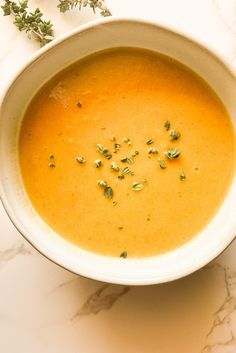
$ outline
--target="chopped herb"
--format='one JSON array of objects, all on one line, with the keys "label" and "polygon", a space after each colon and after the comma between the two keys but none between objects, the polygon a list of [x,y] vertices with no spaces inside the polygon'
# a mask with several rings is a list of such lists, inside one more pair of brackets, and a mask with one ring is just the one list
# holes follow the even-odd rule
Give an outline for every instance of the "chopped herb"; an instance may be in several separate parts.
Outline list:
[{"label": "chopped herb", "polygon": [[123,229],[122,225],[121,227],[118,227],[118,230],[122,230]]},{"label": "chopped herb", "polygon": [[121,150],[120,149],[121,145],[119,143],[115,143],[114,145],[115,151]]},{"label": "chopped herb", "polygon": [[55,158],[53,154],[52,153],[49,157],[49,158],[51,161],[55,159]]},{"label": "chopped herb", "polygon": [[98,180],[98,182],[97,182],[99,186],[103,188],[107,187],[107,185],[106,181],[102,180]]},{"label": "chopped herb", "polygon": [[164,160],[160,160],[159,163],[161,169],[165,169],[166,167],[166,162]]},{"label": "chopped herb", "polygon": [[124,179],[124,176],[132,172],[130,171],[129,167],[125,167],[121,172],[118,177],[120,179]]},{"label": "chopped herb", "polygon": [[111,187],[110,186],[106,186],[104,190],[104,196],[107,198],[111,199],[113,196],[113,191]]},{"label": "chopped herb", "polygon": [[129,164],[134,164],[134,162],[133,158],[129,157],[124,157],[126,158],[122,158],[121,161],[122,163],[126,163],[127,162]]},{"label": "chopped herb", "polygon": [[116,201],[114,201],[112,202],[113,206],[115,206],[119,203]]},{"label": "chopped herb", "polygon": [[101,144],[97,144],[96,147],[97,147],[97,151],[102,154],[105,158],[109,160],[110,158],[111,160],[112,156],[107,148],[106,148]]},{"label": "chopped herb", "polygon": [[164,126],[167,131],[170,129],[170,121],[168,120],[166,121]]},{"label": "chopped herb", "polygon": [[151,145],[154,141],[151,139],[149,139],[146,143],[147,145]]},{"label": "chopped herb", "polygon": [[125,258],[123,259],[127,258],[128,255],[126,251],[124,251],[120,254],[120,258]]},{"label": "chopped herb", "polygon": [[158,154],[159,153],[157,149],[155,148],[150,148],[148,152],[150,154]]},{"label": "chopped herb", "polygon": [[111,169],[117,172],[120,170],[120,169],[117,163],[113,161],[112,163],[111,161]]},{"label": "chopped herb", "polygon": [[171,160],[178,158],[180,156],[181,152],[175,148],[174,149],[170,149],[165,152],[166,157],[167,157]]},{"label": "chopped herb", "polygon": [[181,181],[184,181],[186,178],[186,176],[184,172],[182,170],[179,175]]},{"label": "chopped herb", "polygon": [[146,183],[149,181],[146,179],[144,179],[143,182]]},{"label": "chopped herb", "polygon": [[128,138],[124,138],[123,141],[124,142],[129,145],[131,145],[131,140]]},{"label": "chopped herb", "polygon": [[170,136],[171,140],[178,140],[179,139],[181,135],[178,131],[174,130],[173,130],[170,132]]},{"label": "chopped herb", "polygon": [[140,183],[136,182],[134,182],[132,186],[132,189],[136,191],[140,191],[141,190],[144,188],[144,185]]},{"label": "chopped herb", "polygon": [[77,102],[77,107],[80,108],[82,107],[82,105],[80,101]]},{"label": "chopped herb", "polygon": [[51,168],[55,168],[56,167],[54,163],[49,163],[49,167]]},{"label": "chopped herb", "polygon": [[96,167],[96,168],[100,168],[102,165],[102,161],[99,159],[98,159],[94,161],[94,163]]},{"label": "chopped herb", "polygon": [[87,163],[86,162],[86,161],[84,157],[80,156],[78,157],[76,157],[76,161],[81,164]]},{"label": "chopped herb", "polygon": [[139,155],[139,151],[136,150],[136,152],[135,150],[131,157],[135,157],[135,156]]}]

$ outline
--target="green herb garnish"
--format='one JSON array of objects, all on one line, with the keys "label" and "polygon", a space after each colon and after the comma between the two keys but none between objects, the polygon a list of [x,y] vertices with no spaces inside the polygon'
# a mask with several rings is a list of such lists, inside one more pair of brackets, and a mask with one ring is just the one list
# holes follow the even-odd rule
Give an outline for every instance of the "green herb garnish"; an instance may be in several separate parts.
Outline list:
[{"label": "green herb garnish", "polygon": [[166,162],[164,160],[160,160],[159,163],[161,169],[165,169],[166,167]]},{"label": "green herb garnish", "polygon": [[122,157],[121,162],[124,163],[133,164],[134,162],[133,158],[127,157],[123,158]]},{"label": "green herb garnish", "polygon": [[150,148],[148,151],[149,154],[158,154],[159,153],[157,149],[155,148]]},{"label": "green herb garnish", "polygon": [[129,167],[125,167],[121,172],[118,177],[120,179],[124,179],[124,176],[132,172],[130,171]]},{"label": "green herb garnish", "polygon": [[164,126],[167,131],[170,129],[170,121],[168,120],[166,121]]},{"label": "green herb garnish", "polygon": [[55,168],[57,166],[53,163],[49,163],[49,167],[51,168]]},{"label": "green herb garnish", "polygon": [[181,135],[178,131],[174,130],[173,130],[170,132],[170,136],[171,140],[178,140],[179,139]]},{"label": "green herb garnish", "polygon": [[107,185],[106,181],[102,180],[98,180],[97,184],[101,187],[103,188],[107,187]]},{"label": "green herb garnish", "polygon": [[110,16],[111,16],[111,12],[110,11],[106,6],[104,0],[59,0],[59,3],[57,7],[59,8],[60,12],[65,12],[71,10],[76,7],[78,6],[79,10],[84,7],[88,7],[92,8],[92,9],[95,14],[96,9],[100,10],[100,15],[105,16],[103,17]]},{"label": "green herb garnish", "polygon": [[136,152],[135,150],[131,157],[137,157],[135,156],[139,155],[139,151],[136,150]]},{"label": "green herb garnish", "polygon": [[185,175],[184,171],[181,171],[179,175],[181,181],[184,181],[186,179],[186,175]]},{"label": "green herb garnish", "polygon": [[150,145],[155,142],[151,139],[149,139],[146,143],[148,145]]},{"label": "green herb garnish", "polygon": [[128,254],[127,255],[127,251],[124,251],[120,254],[120,258],[125,258],[123,259],[127,258]]},{"label": "green herb garnish", "polygon": [[86,161],[84,157],[80,156],[78,157],[76,157],[76,161],[80,164],[82,164],[86,163]]},{"label": "green herb garnish", "polygon": [[1,7],[3,10],[4,16],[8,16],[11,15],[14,19],[13,23],[17,27],[19,31],[23,31],[27,34],[29,38],[34,38],[39,43],[41,47],[53,40],[54,37],[53,32],[53,26],[51,21],[46,21],[42,19],[43,15],[39,8],[32,12],[28,10],[28,0],[22,0],[17,3],[13,1],[5,0],[3,5]]},{"label": "green herb garnish", "polygon": [[129,138],[125,138],[124,137],[123,142],[129,145],[131,145],[131,140]]},{"label": "green herb garnish", "polygon": [[111,160],[112,156],[108,149],[106,148],[101,144],[97,144],[96,147],[98,152],[102,154],[105,158],[109,160],[110,158]]},{"label": "green herb garnish", "polygon": [[106,186],[104,190],[104,196],[107,198],[111,199],[113,196],[113,191],[111,187],[110,186]]},{"label": "green herb garnish", "polygon": [[112,163],[111,161],[111,169],[114,171],[119,172],[120,169],[117,163],[113,161]]},{"label": "green herb garnish", "polygon": [[141,190],[144,188],[144,185],[140,183],[136,182],[134,182],[132,186],[132,189],[136,191],[140,191]]},{"label": "green herb garnish", "polygon": [[80,101],[77,102],[77,107],[80,108],[82,107],[82,105]]},{"label": "green herb garnish", "polygon": [[170,159],[170,160],[177,159],[181,154],[181,152],[175,148],[174,149],[170,149],[165,152],[166,157]]},{"label": "green herb garnish", "polygon": [[96,168],[100,168],[102,165],[102,161],[99,159],[95,160],[94,163]]},{"label": "green herb garnish", "polygon": [[114,146],[116,153],[119,149],[120,150],[121,145],[119,143],[115,143]]}]

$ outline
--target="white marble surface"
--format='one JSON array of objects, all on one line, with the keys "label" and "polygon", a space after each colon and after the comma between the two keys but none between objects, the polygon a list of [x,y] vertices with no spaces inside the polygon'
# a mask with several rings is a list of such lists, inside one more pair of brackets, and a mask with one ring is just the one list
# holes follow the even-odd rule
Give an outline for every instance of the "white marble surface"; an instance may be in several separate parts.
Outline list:
[{"label": "white marble surface", "polygon": [[[169,284],[146,287],[125,287],[101,283],[79,277],[68,272],[49,262],[24,241],[11,224],[1,206],[0,209],[0,353],[130,353],[236,353],[236,241],[219,258],[200,271],[184,279]],[[140,16],[171,25],[196,37],[217,49],[236,66],[236,0],[106,0],[114,15]],[[4,18],[0,16],[0,96],[10,77],[37,49],[37,45],[14,28],[9,17]],[[82,13],[76,11],[62,16],[56,9],[57,0],[31,0],[32,6],[40,6],[45,14],[54,21],[57,36],[96,17],[89,10]]]}]

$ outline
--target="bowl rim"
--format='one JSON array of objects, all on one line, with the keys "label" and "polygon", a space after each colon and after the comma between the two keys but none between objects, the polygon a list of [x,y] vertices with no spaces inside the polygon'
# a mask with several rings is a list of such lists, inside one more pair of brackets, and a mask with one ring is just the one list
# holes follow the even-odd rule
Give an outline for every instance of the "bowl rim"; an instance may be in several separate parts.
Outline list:
[{"label": "bowl rim", "polygon": [[[22,75],[27,68],[49,51],[63,42],[79,33],[106,23],[125,22],[155,26],[156,28],[182,38],[195,45],[219,62],[233,77],[236,81],[236,68],[234,69],[231,63],[215,48],[191,34],[187,34],[183,31],[177,30],[174,26],[161,24],[156,21],[136,17],[116,16],[95,20],[80,26],[58,37],[44,47],[37,50],[30,58],[26,60],[24,64],[14,73],[0,96],[0,107],[1,107],[10,89],[18,78]],[[55,258],[50,254],[46,254],[43,249],[39,249],[37,242],[30,240],[26,232],[23,231],[14,216],[14,212],[11,211],[11,207],[7,200],[5,199],[2,185],[1,176],[0,177],[0,199],[7,214],[10,220],[19,233],[41,254],[52,262],[65,269],[80,276],[110,283],[126,285],[147,285],[172,281],[186,276],[196,271],[218,256],[229,246],[236,236],[233,234],[223,241],[219,247],[211,254],[195,264],[194,266],[190,266],[180,273],[173,273],[172,275],[162,279],[158,279],[149,278],[145,279],[141,278],[137,280],[131,281],[130,279],[108,278],[105,274],[104,276],[95,272],[91,273],[80,273],[68,266],[68,268],[59,257]]]}]

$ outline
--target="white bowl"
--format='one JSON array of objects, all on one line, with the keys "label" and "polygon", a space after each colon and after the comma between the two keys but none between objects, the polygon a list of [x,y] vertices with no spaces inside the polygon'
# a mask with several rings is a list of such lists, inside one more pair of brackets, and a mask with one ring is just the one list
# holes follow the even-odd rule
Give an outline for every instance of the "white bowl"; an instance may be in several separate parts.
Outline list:
[{"label": "white bowl", "polygon": [[0,117],[0,195],[4,206],[11,220],[19,231],[34,247],[51,260],[69,270],[81,275],[94,279],[113,283],[135,285],[144,285],[165,282],[179,278],[191,273],[209,262],[224,250],[234,238],[236,231],[236,181],[235,177],[225,199],[217,213],[208,226],[190,241],[177,249],[158,256],[136,259],[122,259],[98,255],[79,248],[68,242],[55,232],[44,222],[33,208],[25,191],[19,168],[17,145],[20,126],[23,115],[27,105],[40,87],[54,75],[68,65],[89,54],[103,49],[123,46],[147,48],[171,56],[191,68],[206,80],[221,98],[230,113],[235,127],[236,123],[236,106],[235,102],[236,84],[235,74],[227,62],[211,49],[205,47],[190,38],[168,28],[147,21],[121,18],[110,18],[85,25],[61,37],[37,52],[19,73],[13,79],[12,83],[5,93],[1,106]]}]

